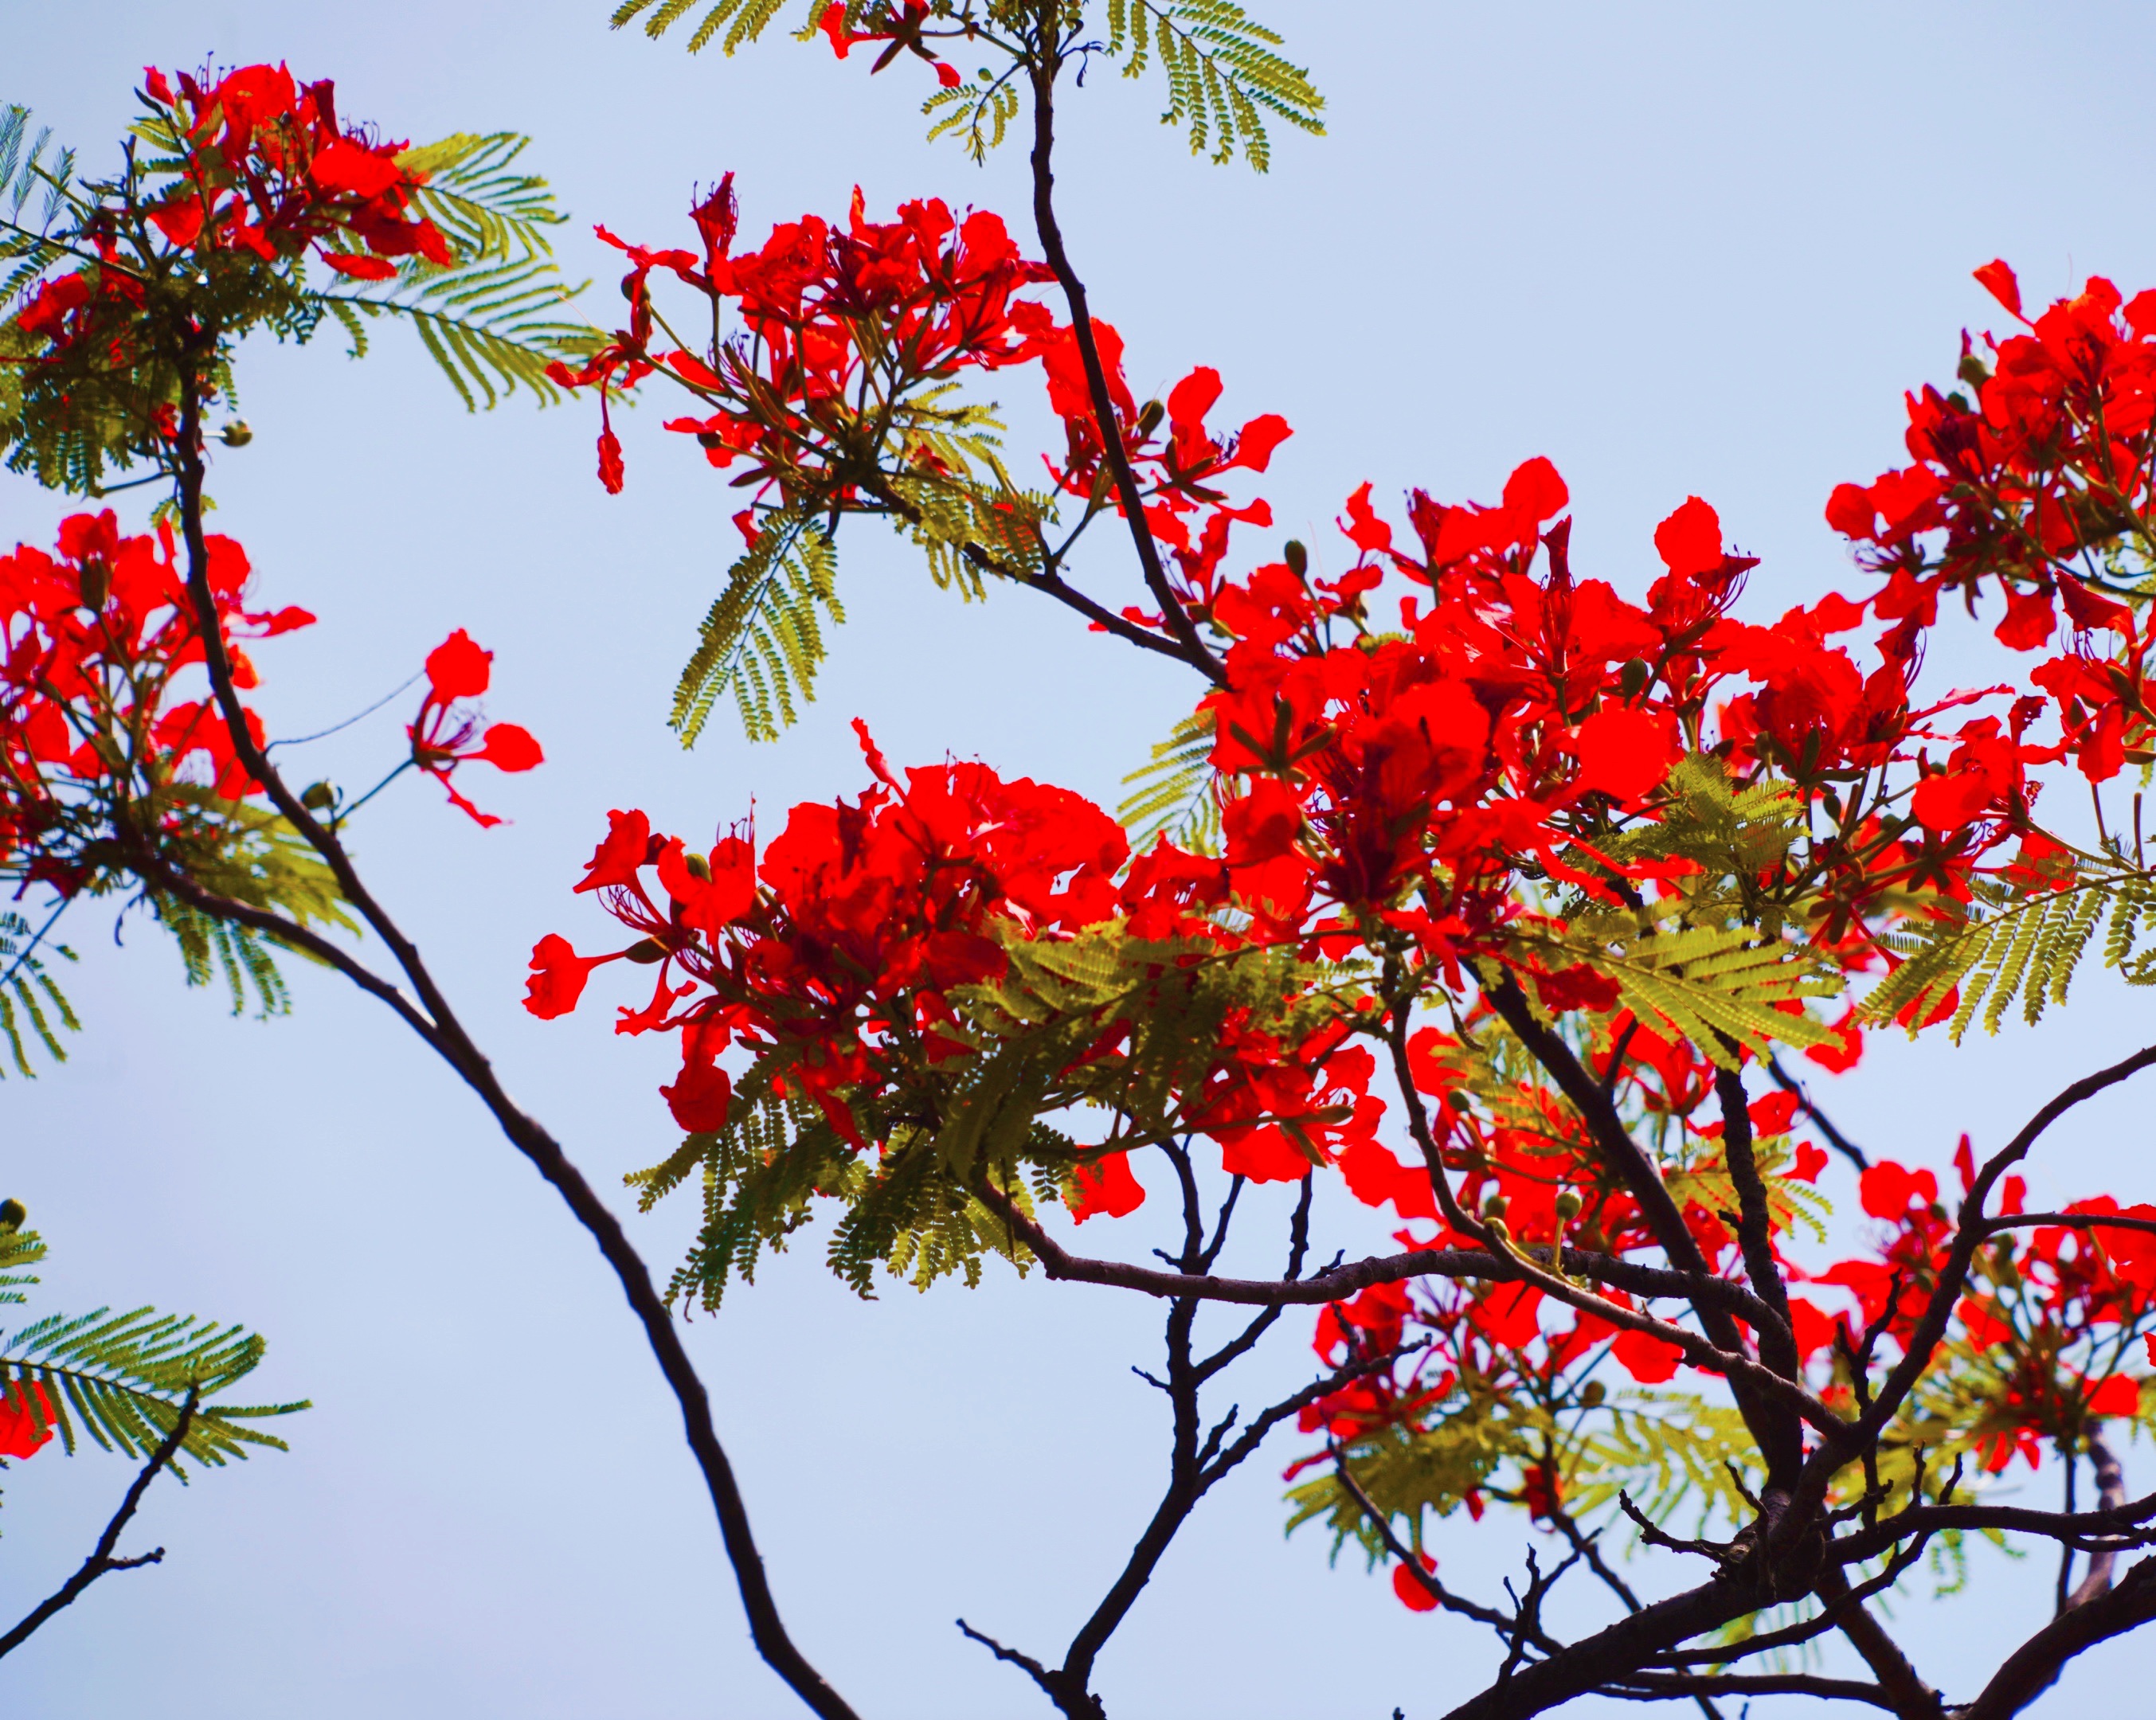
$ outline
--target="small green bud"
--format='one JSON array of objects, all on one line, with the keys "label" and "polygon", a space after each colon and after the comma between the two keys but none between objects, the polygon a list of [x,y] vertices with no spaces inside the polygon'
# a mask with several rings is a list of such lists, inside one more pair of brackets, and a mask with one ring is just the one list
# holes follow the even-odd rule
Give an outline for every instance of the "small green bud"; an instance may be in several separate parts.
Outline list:
[{"label": "small green bud", "polygon": [[1455,1112],[1464,1112],[1471,1109],[1473,1102],[1471,1096],[1462,1090],[1454,1089],[1445,1094],[1443,1103],[1449,1108]]},{"label": "small green bud", "polygon": [[647,965],[658,963],[665,959],[668,953],[667,947],[657,939],[647,937],[628,949],[624,953],[626,958],[635,963]]},{"label": "small green bud", "polygon": [[684,855],[685,868],[692,876],[702,881],[709,881],[711,876],[711,868],[706,856],[699,853],[689,852]]},{"label": "small green bud", "polygon": [[0,1201],[0,1229],[10,1232],[18,1231],[27,1220],[27,1208],[19,1200],[9,1198]]},{"label": "small green bud", "polygon": [[80,586],[82,607],[95,612],[102,611],[110,593],[111,569],[100,560],[93,559],[85,562],[80,572]]},{"label": "small green bud", "polygon": [[336,790],[328,780],[321,780],[311,784],[304,790],[300,797],[301,805],[311,811],[321,811],[333,807],[337,798]]},{"label": "small green bud", "polygon": [[1588,1408],[1599,1406],[1607,1398],[1607,1387],[1602,1380],[1595,1379],[1588,1381],[1580,1390],[1580,1402]]},{"label": "small green bud", "polygon": [[244,447],[252,441],[254,434],[244,420],[236,420],[223,427],[219,434],[219,439],[226,446],[235,449]]},{"label": "small green bud", "polygon": [[1291,571],[1299,580],[1307,576],[1308,554],[1306,547],[1298,540],[1289,540],[1285,546],[1285,560]]},{"label": "small green bud", "polygon": [[1137,438],[1141,440],[1149,438],[1158,428],[1164,417],[1164,408],[1159,400],[1152,400],[1147,403],[1139,413],[1136,425]]},{"label": "small green bud", "polygon": [[1844,808],[1840,797],[1831,786],[1822,786],[1820,793],[1820,798],[1830,817],[1838,822],[1843,818]]},{"label": "small green bud", "polygon": [[1578,1216],[1584,1205],[1584,1199],[1577,1190],[1565,1189],[1559,1192],[1553,1203],[1556,1214],[1560,1219],[1568,1222]]},{"label": "small green bud", "polygon": [[1648,685],[1651,674],[1650,667],[1643,659],[1634,657],[1625,662],[1620,668],[1619,680],[1621,696],[1628,701],[1637,698]]},{"label": "small green bud", "polygon": [[1956,373],[1959,379],[1976,388],[1980,388],[1991,378],[1991,371],[1974,352],[1964,355],[1958,366]]},{"label": "small green bud", "polygon": [[1509,1199],[1501,1194],[1493,1194],[1482,1204],[1482,1215],[1487,1220],[1502,1221],[1509,1209]]}]

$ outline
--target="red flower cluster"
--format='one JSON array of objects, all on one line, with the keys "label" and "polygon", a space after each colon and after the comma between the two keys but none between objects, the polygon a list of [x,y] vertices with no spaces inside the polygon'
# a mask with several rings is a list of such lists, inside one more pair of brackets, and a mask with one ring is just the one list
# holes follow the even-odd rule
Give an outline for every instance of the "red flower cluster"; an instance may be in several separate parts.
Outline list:
[{"label": "red flower cluster", "polygon": [[[299,85],[284,66],[244,66],[216,79],[145,70],[145,94],[154,130],[177,146],[177,155],[151,169],[171,181],[141,210],[107,207],[92,218],[87,235],[100,253],[98,264],[44,280],[18,314],[18,327],[50,343],[43,362],[80,348],[117,368],[135,362],[154,234],[171,255],[184,254],[212,270],[242,253],[271,264],[313,254],[336,272],[370,281],[393,276],[398,259],[415,255],[444,267],[454,260],[442,232],[414,207],[413,194],[425,177],[397,164],[405,144],[374,141],[363,129],[340,127],[331,81]],[[123,256],[122,239],[132,242],[143,254]]]},{"label": "red flower cluster", "polygon": [[[1053,321],[1044,307],[1014,297],[1023,288],[1050,277],[1045,267],[1023,259],[999,218],[980,211],[958,220],[940,199],[906,203],[889,223],[870,223],[858,189],[843,229],[813,215],[777,227],[759,251],[732,255],[737,215],[731,172],[692,211],[701,249],[647,250],[598,228],[599,237],[628,254],[634,266],[623,282],[631,322],[578,371],[557,363],[548,373],[564,387],[598,386],[601,399],[600,477],[612,492],[622,487],[621,452],[605,408],[609,388],[628,388],[661,368],[711,409],[667,422],[666,429],[696,436],[715,467],[746,466],[734,482],[765,497],[844,506],[859,495],[850,467],[902,398],[971,368],[993,369],[1025,358]],[[713,327],[732,300],[743,331],[699,352],[653,344],[654,335],[670,335],[651,300],[649,275],[662,268],[708,299]],[[751,542],[757,534],[752,509],[737,517]],[[909,449],[910,460],[935,467],[932,449]]]},{"label": "red flower cluster", "polygon": [[[640,941],[609,954],[583,957],[557,935],[536,947],[526,1007],[543,1018],[573,1010],[593,968],[621,958],[658,966],[656,988],[646,1006],[622,1011],[618,1032],[680,1031],[684,1070],[665,1094],[677,1123],[690,1132],[716,1130],[727,1122],[732,1082],[716,1060],[732,1044],[784,1050],[787,1088],[811,1101],[858,1151],[894,1098],[978,1050],[952,993],[1005,976],[1014,940],[1063,941],[1116,921],[1140,937],[1233,949],[1239,939],[1213,916],[1229,900],[1224,868],[1163,844],[1132,865],[1122,828],[1081,796],[964,763],[893,773],[861,730],[876,783],[853,804],[798,805],[758,861],[749,839],[727,835],[706,857],[654,834],[642,812],[617,812],[578,890],[593,891]],[[1181,1092],[1182,1125],[1219,1141],[1229,1170],[1260,1180],[1289,1180],[1368,1135],[1379,1106],[1366,1091],[1375,1063],[1339,1021],[1290,1043],[1234,1014],[1223,1022],[1206,1065]],[[1078,1178],[1080,1214],[1129,1212],[1143,1197],[1121,1152],[1088,1157]],[[1128,1024],[1107,1021],[1072,1065],[1094,1071],[1127,1055]]]},{"label": "red flower cluster", "polygon": [[[95,881],[101,868],[94,844],[109,841],[109,823],[148,839],[142,819],[159,829],[177,827],[194,812],[174,786],[190,783],[231,801],[255,790],[234,755],[224,721],[207,698],[175,699],[175,679],[203,658],[203,645],[168,525],[152,536],[123,537],[110,511],[65,520],[54,555],[22,545],[0,562],[0,876],[72,895]],[[299,608],[257,614],[241,607],[250,567],[238,543],[214,535],[208,539],[209,576],[239,685],[253,687],[256,676],[234,637],[266,638],[310,624],[315,618]]]},{"label": "red flower cluster", "polygon": [[176,72],[170,82],[155,68],[145,70],[146,95],[186,146],[177,184],[147,218],[174,247],[203,252],[246,249],[269,263],[312,250],[333,270],[363,280],[386,280],[396,273],[395,259],[416,254],[445,268],[454,260],[442,232],[413,207],[413,193],[425,178],[396,162],[407,144],[376,141],[363,129],[339,126],[331,81],[299,85],[283,65],[257,64],[233,70],[214,82]]},{"label": "red flower cluster", "polygon": [[482,735],[476,716],[457,708],[460,702],[483,696],[490,684],[492,653],[482,649],[460,629],[427,656],[424,666],[429,686],[415,720],[408,728],[413,765],[441,783],[451,803],[485,828],[502,821],[477,808],[453,786],[450,775],[460,762],[483,762],[506,773],[527,771],[544,762],[541,747],[528,731],[515,724],[498,723],[487,726]]},{"label": "red flower cluster", "polygon": [[[1889,582],[1873,607],[1900,624],[1887,643],[1906,662],[1944,594],[1958,592],[1973,608],[1992,586],[2005,606],[1994,637],[2018,652],[2064,647],[2029,675],[2055,704],[2063,725],[2061,746],[2041,753],[2018,749],[2030,762],[2070,750],[2092,783],[2117,775],[2129,748],[2146,748],[2153,721],[2143,693],[2149,642],[2128,603],[2134,582],[2107,561],[2122,542],[2146,556],[2151,545],[2152,470],[2156,470],[2156,290],[2126,300],[2102,277],[2027,322],[2013,270],[1996,261],[1975,273],[2027,332],[1984,340],[1989,362],[1965,334],[1959,377],[1974,395],[1928,388],[1907,398],[1909,465],[1884,473],[1870,485],[1840,485],[1827,505],[1828,522],[1861,545],[1860,560]],[[2008,794],[2017,778],[2014,759],[1986,756],[1948,769],[1967,786],[1934,796],[1927,822],[1974,817]],[[2032,700],[2004,737],[1994,728],[1979,742],[2015,744],[2043,703]]]}]

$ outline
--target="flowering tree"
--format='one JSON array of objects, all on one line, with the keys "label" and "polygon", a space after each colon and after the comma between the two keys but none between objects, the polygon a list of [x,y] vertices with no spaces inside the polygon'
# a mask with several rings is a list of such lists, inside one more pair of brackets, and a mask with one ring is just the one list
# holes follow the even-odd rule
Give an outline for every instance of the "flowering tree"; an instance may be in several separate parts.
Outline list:
[{"label": "flowering tree", "polygon": [[[2026,1209],[2020,1167],[2064,1112],[2156,1062],[2155,1045],[2039,1104],[2018,1132],[1964,1138],[1950,1168],[1867,1158],[1813,1103],[1806,1082],[1853,1065],[1872,1032],[1992,1030],[2062,1004],[2083,952],[2145,982],[2155,873],[2122,778],[2156,760],[2156,717],[2142,692],[2156,555],[2156,291],[2127,300],[2105,280],[2030,319],[2003,262],[2000,333],[1964,344],[1954,390],[1909,398],[1908,464],[1826,506],[1859,581],[1778,619],[1741,614],[1750,558],[1733,552],[1714,508],[1685,498],[1655,533],[1661,576],[1636,599],[1573,567],[1563,476],[1529,458],[1491,503],[1346,498],[1330,575],[1305,546],[1245,552],[1272,523],[1250,489],[1291,433],[1273,414],[1213,424],[1222,379],[1195,368],[1142,404],[1126,383],[1121,338],[1095,316],[1055,220],[1055,95],[1096,52],[1167,80],[1198,150],[1264,166],[1265,120],[1317,130],[1322,103],[1273,39],[1223,0],[1116,0],[1099,41],[1067,0],[852,0],[811,7],[799,34],[842,59],[919,65],[937,132],[977,155],[1029,121],[1037,260],[997,216],[929,200],[804,218],[743,244],[732,175],[698,196],[679,248],[623,251],[628,326],[603,335],[543,319],[557,295],[537,182],[511,174],[513,139],[405,149],[339,121],[328,86],[275,68],[146,82],[141,140],[117,178],[82,184],[32,151],[18,182],[16,239],[25,262],[3,347],[11,457],[43,481],[101,494],[109,467],[162,486],[154,534],[123,537],[112,513],[64,526],[56,555],[19,549],[5,598],[0,866],[58,901],[132,893],[175,932],[192,975],[280,1002],[273,958],[296,951],[399,1014],[557,1189],[614,1269],[684,1415],[762,1654],[819,1715],[855,1711],[803,1660],[770,1589],[676,1320],[715,1307],[767,1250],[828,1219],[834,1271],[865,1294],[879,1274],[978,1283],[998,1259],[1164,1304],[1169,1480],[1096,1608],[1052,1655],[960,1626],[1073,1720],[1105,1712],[1096,1670],[1180,1527],[1276,1433],[1295,1435],[1291,1525],[1312,1522],[1390,1572],[1389,1598],[1480,1620],[1496,1635],[1486,1687],[1436,1692],[1460,1720],[1528,1716],[1601,1694],[1691,1703],[1710,1716],[1757,1694],[1867,1704],[1907,1720],[2022,1712],[2070,1659],[2156,1616],[2156,1497],[2131,1498],[2122,1436],[2156,1415],[2156,1204]],[[660,1091],[680,1146],[632,1181],[648,1205],[694,1179],[703,1222],[663,1294],[625,1230],[538,1122],[519,1109],[415,947],[367,887],[345,840],[367,795],[292,787],[244,702],[256,673],[239,644],[307,624],[245,608],[245,559],[206,530],[207,410],[228,403],[235,342],[401,315],[415,324],[470,401],[480,388],[594,395],[599,481],[624,489],[618,397],[666,389],[743,542],[680,685],[675,726],[690,741],[730,694],[752,737],[813,696],[826,627],[840,620],[835,544],[844,521],[877,515],[916,542],[937,583],[1054,599],[1108,639],[1187,668],[1194,699],[1118,817],[983,762],[896,768],[859,724],[861,791],[793,809],[767,839],[731,807],[706,847],[617,809],[577,889],[598,899],[533,949],[527,1005],[567,1017],[624,961],[648,971],[616,1030],[678,1036],[680,1065]],[[1944,1692],[1899,1647],[1873,1603],[1970,1536],[2050,1546],[2059,1556],[2055,1615]],[[487,684],[487,655],[454,634],[426,660],[427,689],[390,775],[541,762],[511,725],[481,730],[468,704]],[[1943,594],[1996,617],[1997,642],[2034,665],[1992,688],[1940,693],[1920,673]],[[1299,1307],[1314,1309],[1317,1365],[1302,1389],[1247,1417],[1208,1409],[1215,1384]],[[1038,378],[1063,441],[1038,490],[1014,478],[977,372]],[[1504,1602],[1458,1593],[1440,1574],[1439,1527],[1526,1535],[1525,1576]],[[1216,1272],[1247,1183],[1296,1189],[1277,1277]],[[1070,1221],[1114,1223],[1164,1198],[1180,1216],[1181,1248],[1158,1265],[1081,1251]],[[1366,1206],[1399,1225],[1396,1251],[1313,1266],[1317,1203]],[[1144,597],[1127,604],[1082,588],[1075,546],[1127,546]],[[2061,1510],[1987,1497],[2015,1465],[2057,1456],[2068,1480]],[[772,0],[716,0],[694,26],[731,52],[762,33]],[[1554,1586],[1600,1584],[1609,1622],[1561,1637],[1544,1618]],[[1806,1671],[1790,1652],[1838,1634],[1868,1677]],[[2079,778],[2095,824],[2038,816],[2039,793]],[[1851,1183],[1864,1222],[1830,1231],[1824,1177]],[[689,0],[621,10],[664,35]],[[388,953],[368,966],[346,935],[364,927]]]}]

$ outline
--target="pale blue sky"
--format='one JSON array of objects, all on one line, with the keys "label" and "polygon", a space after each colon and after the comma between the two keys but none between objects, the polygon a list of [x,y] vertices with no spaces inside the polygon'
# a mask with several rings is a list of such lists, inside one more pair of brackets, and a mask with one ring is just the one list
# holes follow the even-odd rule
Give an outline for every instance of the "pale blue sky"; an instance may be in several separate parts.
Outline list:
[{"label": "pale blue sky", "polygon": [[[2156,14],[2133,5],[1337,6],[1264,3],[1331,100],[1329,138],[1280,135],[1268,179],[1194,162],[1153,121],[1161,98],[1097,69],[1067,110],[1066,228],[1100,313],[1122,326],[1141,388],[1211,362],[1228,378],[1227,418],[1279,409],[1297,429],[1265,484],[1284,531],[1315,534],[1357,482],[1489,498],[1521,458],[1551,455],[1573,489],[1581,569],[1642,587],[1655,521],[1697,492],[1763,564],[1751,609],[1765,615],[1851,577],[1820,514],[1828,489],[1897,457],[1900,390],[1949,372],[1961,327],[1997,318],[1968,270],[2004,254],[2036,299],[2097,270],[2129,290],[2156,283],[2150,110],[2130,95],[2156,58]],[[273,1340],[262,1390],[315,1398],[289,1455],[154,1495],[134,1544],[167,1543],[164,1568],[109,1581],[0,1671],[0,1708],[47,1720],[140,1711],[233,1720],[777,1717],[798,1711],[755,1660],[670,1404],[593,1250],[461,1091],[380,1013],[327,978],[296,974],[292,1019],[232,1022],[148,926],[84,911],[69,921],[87,1032],[65,1069],[0,1088],[0,1176],[56,1245],[50,1306],[152,1302],[253,1322]],[[499,652],[490,713],[532,727],[551,762],[485,797],[516,822],[484,834],[408,784],[367,819],[362,853],[519,1091],[602,1183],[667,1151],[663,1048],[611,1040],[598,1014],[542,1025],[516,1008],[526,951],[547,930],[595,941],[596,917],[567,891],[612,805],[688,830],[860,786],[847,719],[865,716],[896,760],[973,755],[1107,798],[1190,694],[1174,677],[1006,593],[968,609],[870,531],[841,545],[848,608],[819,705],[782,745],[752,751],[720,724],[685,757],[662,727],[672,675],[733,546],[730,496],[652,413],[629,420],[628,493],[598,489],[587,408],[466,418],[413,347],[386,333],[369,362],[266,347],[242,369],[254,445],[220,461],[213,488],[274,602],[307,603],[324,624],[262,653],[272,732],[309,732],[369,703],[459,624]],[[1160,1415],[1126,1366],[1156,1353],[1156,1312],[1099,1290],[1011,1281],[858,1304],[824,1275],[812,1240],[692,1335],[790,1620],[807,1651],[872,1720],[960,1720],[1045,1712],[1031,1687],[957,1637],[954,1615],[1040,1653],[1057,1652],[1142,1520],[1163,1466]],[[604,0],[378,0],[366,8],[85,0],[12,16],[0,87],[102,164],[142,65],[282,58],[395,136],[518,128],[578,219],[562,247],[604,317],[619,265],[584,223],[673,243],[693,183],[736,169],[745,226],[930,192],[1024,216],[1019,156],[981,171],[921,142],[911,68],[875,80],[780,38],[733,62],[606,31]],[[1280,1540],[1286,1437],[1209,1501],[1100,1670],[1115,1720],[1214,1715],[1250,1720],[1431,1720],[1488,1675],[1487,1635],[1408,1613],[1314,1538]],[[2066,1079],[2148,1035],[2145,1000],[2092,984],[2069,1022],[1969,1048],[1891,1052],[1840,1086],[1846,1127],[1878,1150],[1942,1166],[1962,1127],[1995,1142]],[[0,1610],[11,1617],[78,1561],[126,1479],[115,1462],[44,1457],[8,1476]],[[1980,1554],[1965,1598],[1899,1608],[1928,1673],[1958,1692],[2041,1615],[2050,1569]],[[2059,1130],[2036,1189],[2148,1198],[2144,1101],[2128,1096]],[[1447,1575],[1486,1593],[1519,1561],[1522,1529],[1438,1539]],[[2051,1715],[2156,1671],[2156,1647],[2104,1650],[2035,1711]],[[15,479],[0,484],[0,539],[45,540],[64,505]],[[356,777],[398,738],[392,711],[321,747],[325,769]],[[1243,1400],[1299,1383],[1308,1322],[1290,1318]],[[692,1220],[680,1206],[635,1224],[663,1271]],[[1320,1227],[1344,1243],[1368,1227],[1337,1207]],[[1087,574],[1117,590],[1122,563],[1104,547]],[[1661,1592],[1683,1575],[1642,1560],[1636,1580]]]}]

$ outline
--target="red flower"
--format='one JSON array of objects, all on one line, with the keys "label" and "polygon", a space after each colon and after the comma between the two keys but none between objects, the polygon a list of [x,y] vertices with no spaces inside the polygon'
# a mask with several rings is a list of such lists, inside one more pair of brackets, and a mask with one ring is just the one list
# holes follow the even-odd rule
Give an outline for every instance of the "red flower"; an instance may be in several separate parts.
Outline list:
[{"label": "red flower", "polygon": [[552,1019],[571,1013],[576,1008],[593,968],[619,958],[619,953],[589,958],[578,956],[567,940],[557,934],[547,934],[535,946],[529,963],[533,973],[528,980],[525,1008],[540,1019]]},{"label": "red flower", "polygon": [[1070,1204],[1072,1217],[1080,1224],[1097,1214],[1119,1219],[1138,1209],[1146,1198],[1145,1191],[1130,1169],[1128,1153],[1112,1153],[1072,1168],[1079,1197]]},{"label": "red flower", "polygon": [[485,828],[502,821],[479,809],[453,785],[450,774],[461,763],[482,761],[506,772],[522,772],[543,763],[543,751],[529,732],[515,724],[491,724],[481,734],[476,716],[455,711],[456,702],[483,694],[490,685],[492,654],[480,648],[460,629],[429,655],[424,663],[429,686],[415,720],[408,727],[413,763],[440,782],[452,803]]},{"label": "red flower", "polygon": [[54,1435],[56,1417],[42,1383],[17,1379],[0,1388],[0,1456],[21,1460],[34,1456]]},{"label": "red flower", "polygon": [[[1424,1584],[1416,1580],[1409,1567],[1404,1564],[1395,1564],[1391,1580],[1395,1596],[1410,1610],[1420,1613],[1433,1610],[1440,1604]],[[1434,1574],[1437,1568],[1437,1560],[1428,1553],[1418,1553],[1416,1557],[1423,1570]]]}]

